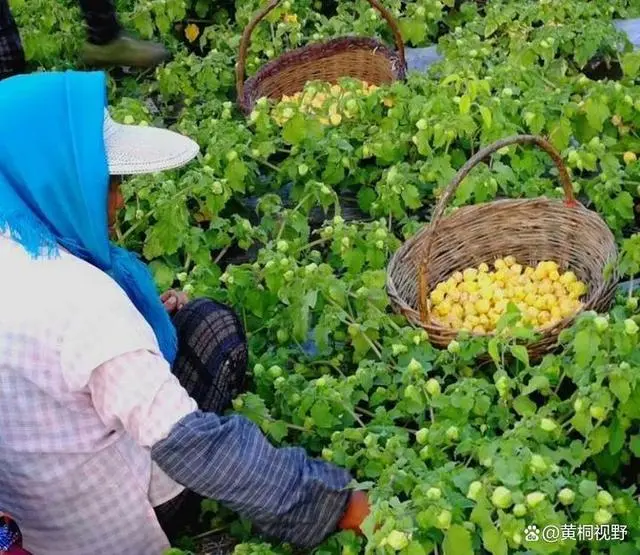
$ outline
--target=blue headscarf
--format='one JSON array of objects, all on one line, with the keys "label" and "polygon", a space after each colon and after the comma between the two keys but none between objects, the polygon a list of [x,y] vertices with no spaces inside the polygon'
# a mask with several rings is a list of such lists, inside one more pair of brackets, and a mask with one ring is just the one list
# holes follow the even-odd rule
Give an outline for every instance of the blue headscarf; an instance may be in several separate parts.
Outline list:
[{"label": "blue headscarf", "polygon": [[176,331],[161,301],[150,271],[134,254],[110,243],[108,233],[107,202],[109,175],[103,135],[104,110],[107,104],[105,75],[100,72],[65,72],[61,73],[43,73],[14,77],[0,82],[0,230],[7,233],[34,257],[56,257],[61,247],[108,274],[124,291],[155,332],[161,351],[169,363],[174,363],[177,346]]}]

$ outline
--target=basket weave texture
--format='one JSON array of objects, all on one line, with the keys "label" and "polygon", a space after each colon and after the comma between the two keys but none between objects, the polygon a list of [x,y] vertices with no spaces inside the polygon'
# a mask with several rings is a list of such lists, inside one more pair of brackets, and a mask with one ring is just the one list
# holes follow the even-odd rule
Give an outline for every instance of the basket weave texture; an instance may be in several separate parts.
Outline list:
[{"label": "basket weave texture", "polygon": [[[431,222],[402,246],[393,256],[388,267],[387,289],[392,307],[415,325],[425,329],[432,344],[443,348],[460,333],[436,321],[431,317],[428,300],[429,290],[456,272],[512,254],[520,263],[533,266],[543,260],[555,260],[564,271],[571,269],[588,287],[582,310],[606,311],[610,306],[615,294],[618,277],[615,267],[617,249],[614,237],[604,221],[594,212],[586,208],[575,199],[569,175],[560,155],[542,136],[520,135],[501,140],[479,151],[457,173],[436,206]],[[545,150],[555,162],[565,194],[565,200],[541,199],[508,199],[462,207],[445,217],[443,212],[459,185],[474,167],[492,153],[512,144],[533,144]],[[541,336],[527,346],[530,357],[536,359],[555,347],[559,333],[573,322],[577,314],[539,332]]]},{"label": "basket weave texture", "polygon": [[259,22],[279,4],[281,0],[271,0],[267,6],[255,16],[245,29],[242,36],[236,72],[237,101],[240,108],[247,115],[252,111],[257,100],[263,97],[279,101],[284,95],[292,95],[303,90],[306,83],[310,81],[319,81],[335,83],[342,78],[349,77],[362,80],[377,86],[388,84],[396,80],[404,79],[407,67],[401,33],[392,15],[376,0],[367,0],[383,17],[391,27],[396,45],[395,51],[376,39],[363,37],[342,37],[298,48],[286,53],[265,65],[254,75],[245,82],[246,59],[252,32]]}]

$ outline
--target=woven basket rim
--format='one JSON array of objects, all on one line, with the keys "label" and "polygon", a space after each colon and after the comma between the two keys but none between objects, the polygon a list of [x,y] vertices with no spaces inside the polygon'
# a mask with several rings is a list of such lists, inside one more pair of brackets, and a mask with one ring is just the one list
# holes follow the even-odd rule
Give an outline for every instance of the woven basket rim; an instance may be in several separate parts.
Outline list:
[{"label": "woven basket rim", "polygon": [[243,94],[238,102],[245,113],[249,113],[253,108],[254,103],[258,99],[255,95],[255,91],[261,82],[278,74],[284,69],[303,63],[318,61],[349,49],[372,50],[382,55],[388,59],[394,78],[400,80],[406,78],[406,67],[402,64],[397,51],[391,48],[379,40],[374,38],[353,36],[344,36],[306,45],[286,52],[262,66],[256,73],[246,80]]}]

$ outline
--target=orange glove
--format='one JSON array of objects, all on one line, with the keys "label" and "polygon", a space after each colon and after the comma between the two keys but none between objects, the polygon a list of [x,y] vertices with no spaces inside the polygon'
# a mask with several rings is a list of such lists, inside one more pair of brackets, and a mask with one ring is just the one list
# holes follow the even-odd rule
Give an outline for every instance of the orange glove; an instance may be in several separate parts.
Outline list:
[{"label": "orange glove", "polygon": [[351,496],[344,514],[338,525],[339,530],[351,530],[359,534],[362,534],[360,527],[370,512],[368,497],[363,491],[354,491]]}]

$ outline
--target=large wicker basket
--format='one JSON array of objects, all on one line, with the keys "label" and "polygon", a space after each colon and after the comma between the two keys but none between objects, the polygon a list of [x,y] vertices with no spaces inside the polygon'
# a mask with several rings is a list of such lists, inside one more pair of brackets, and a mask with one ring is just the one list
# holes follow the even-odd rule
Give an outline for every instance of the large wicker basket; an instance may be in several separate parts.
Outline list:
[{"label": "large wicker basket", "polygon": [[[581,310],[606,311],[614,298],[618,275],[615,267],[617,248],[613,235],[603,220],[576,200],[568,172],[558,151],[542,137],[522,135],[501,140],[479,151],[461,168],[439,200],[430,223],[408,241],[395,253],[388,267],[387,289],[393,308],[406,316],[411,323],[424,328],[433,344],[443,348],[458,335],[457,331],[432,320],[427,300],[430,289],[453,273],[469,267],[477,267],[481,262],[491,263],[497,258],[513,254],[520,263],[533,265],[542,260],[554,260],[565,270],[570,268],[589,288]],[[447,217],[443,215],[446,207],[461,182],[475,166],[492,153],[512,144],[533,144],[548,152],[556,165],[565,195],[564,200],[542,198],[530,199],[508,199],[460,208]],[[541,331],[541,337],[527,346],[530,356],[537,358],[556,346],[559,333],[573,322],[575,315]]]},{"label": "large wicker basket", "polygon": [[307,82],[316,80],[334,83],[341,78],[348,77],[359,79],[378,86],[404,78],[406,73],[406,65],[403,41],[397,24],[390,12],[376,0],[367,0],[378,11],[391,27],[395,40],[396,52],[377,40],[363,37],[342,37],[320,43],[313,44],[293,50],[266,64],[254,75],[245,82],[246,59],[251,36],[255,27],[279,4],[281,0],[270,0],[269,4],[255,16],[245,29],[242,36],[236,72],[237,103],[245,115],[251,112],[257,100],[263,97],[278,100],[285,95],[292,95],[302,90]]}]

